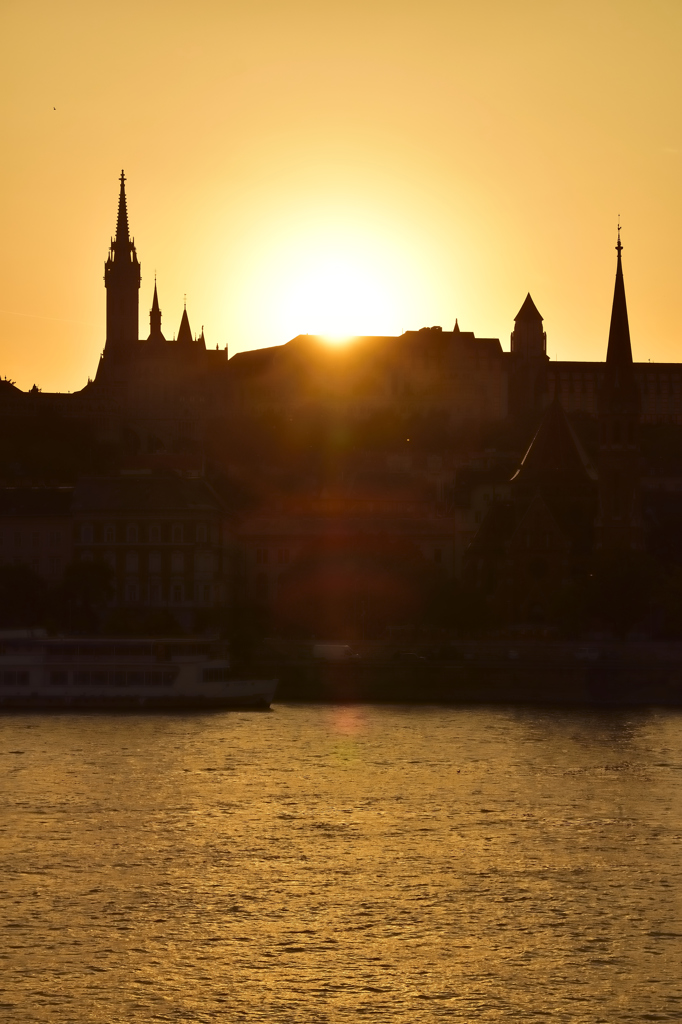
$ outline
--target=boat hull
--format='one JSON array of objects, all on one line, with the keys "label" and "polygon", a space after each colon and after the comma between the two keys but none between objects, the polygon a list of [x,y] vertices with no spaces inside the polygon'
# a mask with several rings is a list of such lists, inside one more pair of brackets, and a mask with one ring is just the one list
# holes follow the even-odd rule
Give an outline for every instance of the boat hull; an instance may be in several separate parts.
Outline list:
[{"label": "boat hull", "polygon": [[41,691],[0,693],[0,711],[53,710],[60,711],[75,710],[172,711],[241,709],[268,710],[273,699],[277,680],[258,680],[220,692],[170,693],[146,692],[66,692],[60,693]]},{"label": "boat hull", "polygon": [[51,638],[37,631],[0,631],[0,710],[68,710],[73,709],[118,710],[178,710],[195,709],[268,708],[273,700],[277,683],[275,679],[251,678],[233,670],[225,643],[216,640],[133,638]]}]

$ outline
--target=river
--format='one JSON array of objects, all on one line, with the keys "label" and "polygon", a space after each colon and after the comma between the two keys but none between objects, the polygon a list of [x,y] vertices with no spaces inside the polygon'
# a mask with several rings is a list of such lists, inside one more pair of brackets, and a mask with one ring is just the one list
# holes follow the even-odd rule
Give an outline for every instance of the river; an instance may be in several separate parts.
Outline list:
[{"label": "river", "polygon": [[0,1021],[105,1024],[120,1022],[362,1022],[417,1024],[442,1020],[470,1022],[629,1022],[682,1020],[682,711],[589,712],[463,707],[279,705],[264,713],[232,712],[207,715],[11,715],[0,718]]}]

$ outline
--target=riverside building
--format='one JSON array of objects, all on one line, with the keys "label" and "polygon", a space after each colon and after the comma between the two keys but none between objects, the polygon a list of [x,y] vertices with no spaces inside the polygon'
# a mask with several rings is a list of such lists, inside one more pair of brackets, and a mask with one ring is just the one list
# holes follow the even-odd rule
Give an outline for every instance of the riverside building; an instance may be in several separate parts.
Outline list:
[{"label": "riverside building", "polygon": [[[139,298],[143,272],[130,230],[125,175],[121,172],[116,227],[104,268],[106,302],[105,341],[93,380],[73,394],[45,393],[36,388],[24,393],[6,380],[0,382],[0,417],[34,417],[47,412],[87,421],[100,437],[124,442],[132,452],[200,450],[216,424],[234,417],[257,417],[273,413],[293,414],[316,406],[357,420],[388,411],[403,416],[436,416],[454,427],[484,427],[543,412],[558,395],[566,412],[598,417],[598,397],[604,378],[604,362],[549,361],[543,318],[529,293],[515,318],[508,351],[504,351],[498,339],[480,338],[456,325],[450,332],[437,326],[407,331],[399,336],[359,337],[338,349],[313,336],[301,335],[280,346],[238,353],[228,361],[227,348],[207,347],[204,331],[192,333],[186,308],[176,333],[168,338],[162,329],[162,314],[155,280],[146,338],[139,335]],[[648,364],[634,363],[633,374],[640,394],[642,423],[682,422],[682,366],[677,363]]]}]

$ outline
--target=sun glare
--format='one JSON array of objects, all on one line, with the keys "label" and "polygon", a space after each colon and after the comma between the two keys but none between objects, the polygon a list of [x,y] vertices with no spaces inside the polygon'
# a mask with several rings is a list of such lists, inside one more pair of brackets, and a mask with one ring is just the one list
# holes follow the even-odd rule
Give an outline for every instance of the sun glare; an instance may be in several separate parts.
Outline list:
[{"label": "sun glare", "polygon": [[380,270],[354,255],[339,253],[331,253],[300,262],[284,285],[283,319],[288,323],[300,325],[297,332],[321,335],[331,343],[338,344],[354,335],[366,333],[382,333],[393,319],[392,289]]},{"label": "sun glare", "polygon": [[[317,335],[332,345],[340,345],[356,335],[399,335],[416,318],[412,309],[413,293],[420,292],[414,254],[393,240],[391,230],[375,222],[356,218],[354,223],[340,224],[337,218],[319,219],[316,223],[280,224],[253,252],[252,275],[247,291],[261,295],[256,305],[260,335],[266,332],[272,339],[271,344],[281,343],[301,334]],[[262,303],[262,295],[268,295],[270,301]]]}]

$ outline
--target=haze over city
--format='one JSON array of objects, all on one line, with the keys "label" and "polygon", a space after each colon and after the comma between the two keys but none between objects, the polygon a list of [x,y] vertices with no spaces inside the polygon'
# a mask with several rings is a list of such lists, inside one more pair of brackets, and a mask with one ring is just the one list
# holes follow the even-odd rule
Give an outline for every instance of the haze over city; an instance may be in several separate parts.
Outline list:
[{"label": "haze over city", "polygon": [[616,222],[620,214],[626,248],[629,311],[635,359],[679,359],[680,203],[679,38],[682,16],[679,4],[488,2],[472,6],[459,3],[335,3],[165,4],[6,3],[0,16],[3,87],[0,102],[6,158],[0,171],[3,242],[0,269],[1,371],[24,389],[77,390],[94,374],[105,337],[102,269],[116,213],[116,177],[126,168],[131,224],[143,268],[139,321],[144,334],[156,270],[166,329],[179,325],[184,294],[193,327],[204,325],[207,346],[228,345],[229,353],[283,343],[298,334],[395,334],[427,325],[460,326],[508,345],[514,317],[529,290],[543,315],[551,358],[602,360],[609,321]]}]

